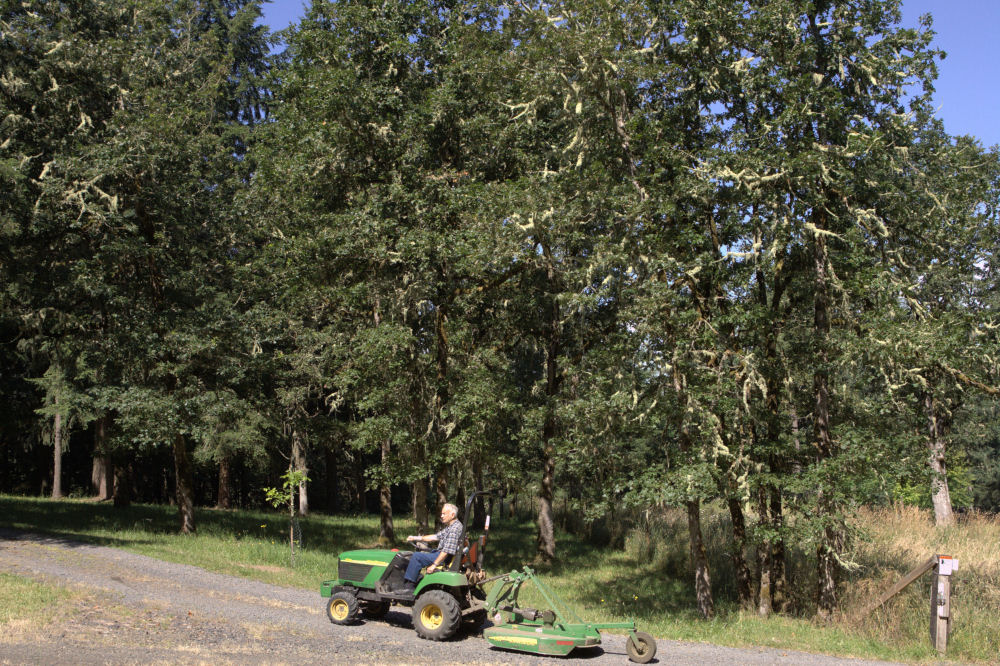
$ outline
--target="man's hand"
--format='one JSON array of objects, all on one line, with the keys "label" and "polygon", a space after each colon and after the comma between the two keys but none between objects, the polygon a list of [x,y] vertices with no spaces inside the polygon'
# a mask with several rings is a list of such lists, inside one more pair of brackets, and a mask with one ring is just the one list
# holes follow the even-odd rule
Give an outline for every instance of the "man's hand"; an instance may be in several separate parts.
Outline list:
[{"label": "man's hand", "polygon": [[418,541],[420,540],[419,536],[411,535],[406,537],[406,541],[409,542],[413,542]]},{"label": "man's hand", "polygon": [[437,565],[433,564],[431,564],[426,568],[427,573],[433,573],[433,571],[437,569]]}]

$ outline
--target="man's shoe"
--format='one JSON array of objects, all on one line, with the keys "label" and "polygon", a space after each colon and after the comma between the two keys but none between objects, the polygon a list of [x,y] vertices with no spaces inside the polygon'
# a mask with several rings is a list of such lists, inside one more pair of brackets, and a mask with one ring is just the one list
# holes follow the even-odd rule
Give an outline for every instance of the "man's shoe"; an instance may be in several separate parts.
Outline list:
[{"label": "man's shoe", "polygon": [[416,583],[409,581],[404,581],[404,584],[400,587],[393,590],[393,594],[407,594],[412,595],[415,591]]}]

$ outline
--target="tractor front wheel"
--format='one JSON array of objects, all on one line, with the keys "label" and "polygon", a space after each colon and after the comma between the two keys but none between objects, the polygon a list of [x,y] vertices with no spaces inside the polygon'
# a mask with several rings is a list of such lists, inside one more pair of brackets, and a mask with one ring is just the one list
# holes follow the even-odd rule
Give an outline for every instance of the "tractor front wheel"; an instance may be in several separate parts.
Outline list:
[{"label": "tractor front wheel", "polygon": [[637,663],[643,664],[647,663],[653,659],[656,653],[656,646],[655,639],[649,634],[644,632],[636,631],[626,639],[626,650],[630,661]]},{"label": "tractor front wheel", "polygon": [[461,609],[458,602],[453,595],[441,590],[431,590],[421,595],[413,606],[412,619],[415,630],[420,637],[431,640],[440,641],[446,640],[454,635],[461,625]]},{"label": "tractor front wheel", "polygon": [[332,595],[327,605],[327,611],[328,617],[333,624],[344,625],[352,623],[356,619],[359,609],[359,603],[357,597],[351,591],[339,591]]}]

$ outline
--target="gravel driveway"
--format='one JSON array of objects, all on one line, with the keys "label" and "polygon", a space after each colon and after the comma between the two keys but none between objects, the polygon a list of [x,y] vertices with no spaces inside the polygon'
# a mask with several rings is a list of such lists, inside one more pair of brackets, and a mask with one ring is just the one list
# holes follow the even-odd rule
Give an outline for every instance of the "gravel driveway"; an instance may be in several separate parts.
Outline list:
[{"label": "gravel driveway", "polygon": [[[602,648],[571,658],[540,657],[495,649],[479,636],[461,635],[453,641],[435,643],[419,639],[411,628],[409,609],[395,606],[384,621],[370,621],[347,627],[332,625],[325,616],[325,600],[316,592],[276,586],[155,559],[112,548],[85,544],[57,537],[0,529],[0,570],[80,589],[83,593],[50,627],[28,630],[4,630],[0,636],[0,664],[106,664],[150,663],[189,664],[327,664],[546,664],[628,665],[623,636],[605,634]],[[871,664],[876,663],[770,649],[738,649],[660,640],[656,664]]]}]

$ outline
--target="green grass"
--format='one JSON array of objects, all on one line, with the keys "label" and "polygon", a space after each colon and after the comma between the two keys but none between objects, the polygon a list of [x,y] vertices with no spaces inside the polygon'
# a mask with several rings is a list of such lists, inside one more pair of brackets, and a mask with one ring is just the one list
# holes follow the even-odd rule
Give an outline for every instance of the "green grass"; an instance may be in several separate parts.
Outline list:
[{"label": "green grass", "polygon": [[[558,563],[539,569],[544,581],[587,621],[611,622],[633,619],[656,637],[733,646],[760,646],[864,658],[914,662],[940,662],[928,639],[926,584],[914,585],[884,613],[874,618],[858,617],[860,607],[930,553],[951,551],[961,557],[963,547],[977,555],[964,559],[956,581],[958,610],[948,657],[965,662],[997,663],[1000,647],[997,637],[998,559],[976,562],[996,550],[995,522],[955,528],[944,539],[931,528],[922,541],[903,543],[900,538],[915,539],[910,523],[927,517],[904,516],[895,522],[885,516],[868,517],[864,528],[877,532],[854,556],[863,566],[845,586],[842,615],[830,626],[815,624],[805,603],[801,616],[774,616],[764,620],[726,600],[731,597],[731,577],[726,550],[726,526],[720,515],[706,515],[705,530],[712,566],[718,616],[710,622],[697,617],[687,564],[687,542],[682,517],[674,517],[626,536],[624,549],[595,547],[576,535],[558,533]],[[318,591],[320,581],[335,577],[337,554],[348,549],[378,547],[378,518],[373,516],[311,516],[300,519],[305,547],[296,554],[295,567],[289,565],[287,516],[272,512],[198,510],[196,537],[177,534],[176,508],[138,504],[125,510],[85,501],[32,499],[0,495],[0,524],[27,530],[43,531],[257,580]],[[533,559],[535,534],[530,520],[495,520],[485,566],[491,574],[518,568]],[[809,560],[789,554],[789,567],[808,590]],[[415,530],[413,521],[398,518],[394,524],[400,540]],[[525,605],[547,606],[529,586],[521,595]]]},{"label": "green grass", "polygon": [[8,628],[14,621],[42,624],[55,614],[60,603],[72,597],[72,593],[65,588],[44,583],[23,577],[0,572],[0,627]]}]

